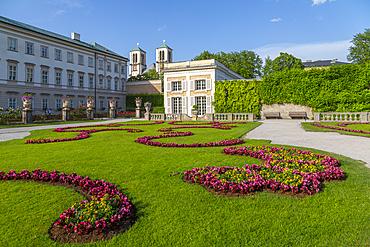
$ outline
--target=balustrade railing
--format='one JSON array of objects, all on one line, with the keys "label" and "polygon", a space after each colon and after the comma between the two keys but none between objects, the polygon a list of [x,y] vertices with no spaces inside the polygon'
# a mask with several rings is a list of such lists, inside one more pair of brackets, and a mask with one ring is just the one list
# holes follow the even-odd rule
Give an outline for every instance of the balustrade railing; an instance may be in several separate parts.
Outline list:
[{"label": "balustrade railing", "polygon": [[367,112],[358,112],[338,113],[335,112],[331,113],[314,113],[314,121],[317,122],[368,122],[369,120],[369,113]]}]

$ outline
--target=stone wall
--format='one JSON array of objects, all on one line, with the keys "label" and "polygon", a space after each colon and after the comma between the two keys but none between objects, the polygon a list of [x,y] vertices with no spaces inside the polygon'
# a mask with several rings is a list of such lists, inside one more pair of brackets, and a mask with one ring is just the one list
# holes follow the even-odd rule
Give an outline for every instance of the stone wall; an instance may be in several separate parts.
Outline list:
[{"label": "stone wall", "polygon": [[269,105],[265,104],[262,104],[262,109],[260,113],[261,117],[261,119],[266,119],[265,115],[263,114],[266,112],[279,112],[282,119],[291,119],[290,115],[289,117],[289,112],[306,112],[308,120],[309,119],[313,119],[313,115],[312,108],[307,106],[298,105],[290,103],[285,103],[281,104],[273,104]]},{"label": "stone wall", "polygon": [[132,81],[126,82],[126,90],[127,94],[155,94],[162,93],[162,85],[161,80],[150,80],[148,81]]}]

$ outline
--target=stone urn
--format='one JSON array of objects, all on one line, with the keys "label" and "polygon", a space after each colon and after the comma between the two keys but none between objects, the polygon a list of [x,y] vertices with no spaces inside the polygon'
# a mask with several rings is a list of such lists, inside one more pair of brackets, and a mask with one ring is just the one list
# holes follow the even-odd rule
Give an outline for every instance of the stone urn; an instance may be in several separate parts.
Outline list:
[{"label": "stone urn", "polygon": [[198,114],[198,110],[193,109],[192,108],[191,113],[193,116],[197,116]]},{"label": "stone urn", "polygon": [[63,108],[70,108],[71,103],[69,99],[64,99],[62,100]]},{"label": "stone urn", "polygon": [[116,100],[109,100],[110,109],[115,109],[116,107]]},{"label": "stone urn", "polygon": [[92,109],[94,106],[94,100],[92,99],[88,99],[86,100],[87,106],[88,109]]},{"label": "stone urn", "polygon": [[23,98],[22,96],[23,107],[26,109],[30,109],[32,107],[32,103],[33,97],[29,96],[24,96]]},{"label": "stone urn", "polygon": [[145,104],[144,102],[144,106],[147,114],[151,113],[150,112],[151,104],[150,102],[146,102]]},{"label": "stone urn", "polygon": [[142,101],[143,100],[135,100],[136,107],[139,108],[141,107]]}]

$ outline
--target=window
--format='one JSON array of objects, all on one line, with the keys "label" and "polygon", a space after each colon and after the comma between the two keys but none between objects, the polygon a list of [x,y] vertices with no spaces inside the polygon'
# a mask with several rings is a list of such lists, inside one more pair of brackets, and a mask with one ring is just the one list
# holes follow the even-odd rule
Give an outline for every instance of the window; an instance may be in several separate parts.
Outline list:
[{"label": "window", "polygon": [[133,63],[137,63],[137,54],[133,54]]},{"label": "window", "polygon": [[84,87],[84,76],[83,75],[79,75],[79,87]]},{"label": "window", "polygon": [[119,107],[119,103],[120,102],[116,101],[116,109],[120,108]]},{"label": "window", "polygon": [[107,82],[107,88],[110,89],[111,89],[111,79],[108,79]]},{"label": "window", "polygon": [[103,80],[101,77],[99,80],[99,88],[102,89],[103,89]]},{"label": "window", "polygon": [[8,98],[8,108],[12,108],[15,109],[17,107],[16,98]]},{"label": "window", "polygon": [[94,83],[94,79],[91,75],[89,78],[89,88],[93,88],[94,86],[93,81]]},{"label": "window", "polygon": [[34,53],[33,44],[31,43],[26,42],[26,54],[32,54],[33,56]]},{"label": "window", "polygon": [[118,90],[118,80],[115,80],[115,84],[114,89],[117,90]]},{"label": "window", "polygon": [[55,74],[55,84],[57,85],[61,85],[61,72],[60,71],[56,71]]},{"label": "window", "polygon": [[118,73],[118,64],[114,64],[114,72],[117,73]]},{"label": "window", "polygon": [[182,82],[180,81],[174,81],[176,82],[172,82],[172,90],[175,91],[182,91]]},{"label": "window", "polygon": [[104,107],[104,101],[100,101],[99,103],[99,107],[101,111]]},{"label": "window", "polygon": [[72,63],[73,63],[73,53],[69,52],[67,52],[67,62]]},{"label": "window", "polygon": [[205,90],[206,88],[206,80],[196,80],[195,82],[196,86],[196,90]]},{"label": "window", "polygon": [[15,81],[16,79],[17,66],[15,65],[9,65],[9,80],[11,80]]},{"label": "window", "polygon": [[29,82],[33,82],[33,68],[26,68],[26,81]]},{"label": "window", "polygon": [[172,98],[173,102],[173,114],[182,114],[182,98],[180,97],[174,97],[176,98]]},{"label": "window", "polygon": [[49,58],[48,57],[48,47],[42,46],[41,47],[41,57]]},{"label": "window", "polygon": [[49,83],[48,82],[48,70],[44,69],[42,69],[41,74],[41,82],[45,84]]},{"label": "window", "polygon": [[78,64],[80,65],[84,65],[84,63],[83,58],[84,60],[83,55],[78,55]]},{"label": "window", "polygon": [[99,60],[99,69],[103,69],[103,60]]},{"label": "window", "polygon": [[122,80],[122,91],[125,91],[125,80]]},{"label": "window", "polygon": [[67,82],[68,80],[68,86],[73,86],[73,73],[68,73],[68,77]]},{"label": "window", "polygon": [[79,100],[79,107],[83,107],[84,103],[84,100]]},{"label": "window", "polygon": [[55,52],[55,60],[60,60],[61,62],[62,59],[61,54],[61,50],[56,49]]},{"label": "window", "polygon": [[107,62],[107,71],[111,71],[111,62]]},{"label": "window", "polygon": [[70,100],[70,107],[73,108],[74,108],[74,101],[72,100]]},{"label": "window", "polygon": [[89,67],[93,67],[93,58],[89,57],[88,60],[88,65]]},{"label": "window", "polygon": [[17,40],[13,38],[8,38],[8,49],[12,51],[17,51]]},{"label": "window", "polygon": [[204,115],[206,112],[206,97],[204,96],[200,96],[202,97],[195,97],[195,104],[198,105],[198,114],[200,115]]},{"label": "window", "polygon": [[125,74],[125,66],[123,65],[121,65],[121,74]]},{"label": "window", "polygon": [[55,109],[57,110],[62,108],[62,100],[60,99],[56,99],[55,102]]},{"label": "window", "polygon": [[160,55],[159,53],[160,57],[160,59],[158,60],[163,61],[165,58],[164,59],[165,55],[164,51],[160,51]]},{"label": "window", "polygon": [[41,101],[42,105],[41,106],[43,110],[47,110],[45,109],[49,108],[48,99],[42,99],[42,103]]}]

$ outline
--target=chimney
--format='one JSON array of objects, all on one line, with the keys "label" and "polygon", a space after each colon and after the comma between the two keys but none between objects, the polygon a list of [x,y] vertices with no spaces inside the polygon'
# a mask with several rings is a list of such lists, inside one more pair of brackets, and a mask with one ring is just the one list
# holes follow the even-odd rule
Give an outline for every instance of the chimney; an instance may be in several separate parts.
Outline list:
[{"label": "chimney", "polygon": [[76,33],[77,32],[72,32],[71,35],[71,39],[80,41],[80,34]]},{"label": "chimney", "polygon": [[312,62],[312,60],[306,60],[306,62]]}]

